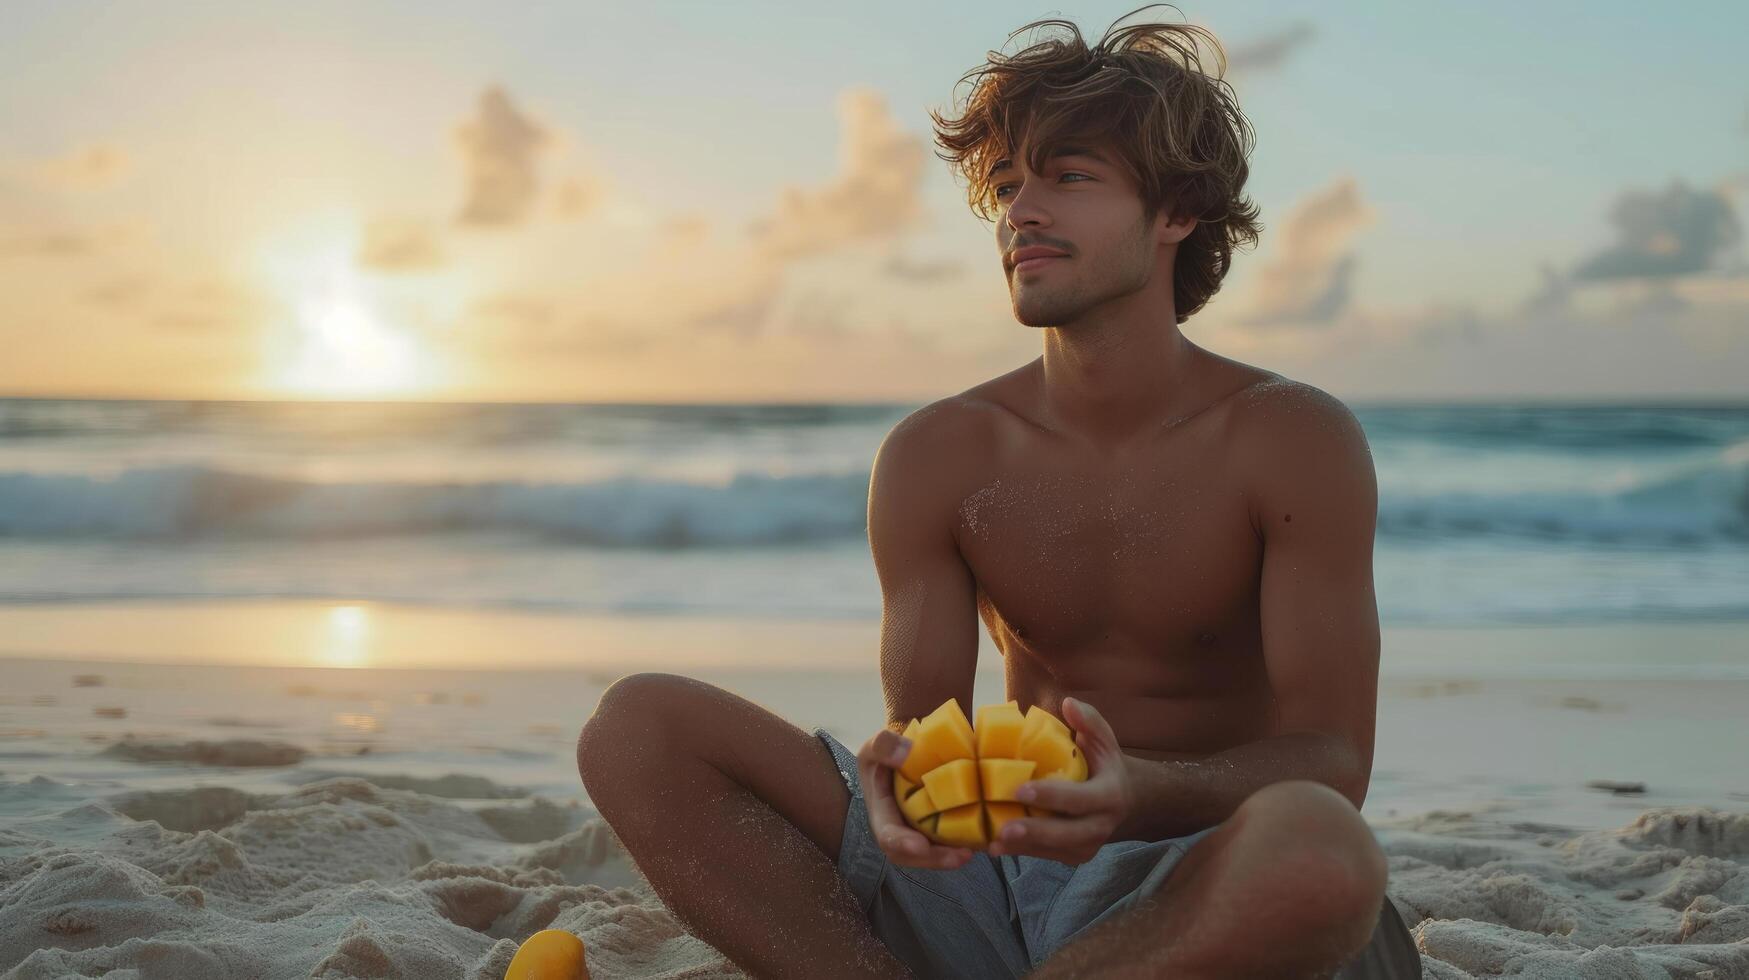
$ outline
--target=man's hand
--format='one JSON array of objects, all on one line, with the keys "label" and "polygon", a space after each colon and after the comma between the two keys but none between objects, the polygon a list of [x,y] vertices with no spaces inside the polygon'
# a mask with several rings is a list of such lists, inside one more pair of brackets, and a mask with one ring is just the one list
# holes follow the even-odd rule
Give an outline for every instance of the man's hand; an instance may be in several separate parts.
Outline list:
[{"label": "man's hand", "polygon": [[1016,794],[1020,801],[1062,813],[1062,817],[1032,817],[1013,820],[1005,825],[999,840],[990,843],[990,854],[1030,855],[1075,865],[1089,861],[1127,819],[1133,806],[1134,789],[1124,753],[1107,721],[1092,706],[1070,697],[1062,701],[1063,718],[1076,733],[1076,741],[1089,766],[1088,780],[1077,782],[1064,779],[1035,780],[1021,785]]},{"label": "man's hand", "polygon": [[893,771],[902,765],[911,743],[890,729],[883,729],[868,740],[858,753],[860,782],[869,820],[875,839],[889,860],[895,864],[930,869],[957,869],[970,860],[973,852],[967,848],[938,845],[905,822],[893,792]]}]

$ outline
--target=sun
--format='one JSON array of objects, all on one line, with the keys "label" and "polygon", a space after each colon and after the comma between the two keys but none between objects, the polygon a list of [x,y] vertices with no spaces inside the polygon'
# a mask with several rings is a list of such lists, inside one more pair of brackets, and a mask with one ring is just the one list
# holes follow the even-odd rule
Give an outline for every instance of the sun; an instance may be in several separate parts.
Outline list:
[{"label": "sun", "polygon": [[299,300],[294,321],[299,332],[293,349],[275,371],[277,386],[300,393],[331,395],[367,395],[408,393],[428,387],[431,382],[425,357],[413,337],[387,326],[355,296],[319,293]]},{"label": "sun", "polygon": [[340,667],[364,667],[370,662],[372,649],[372,624],[369,609],[361,604],[334,605],[327,610],[325,634],[320,641],[316,659],[325,665]]},{"label": "sun", "polygon": [[285,235],[264,252],[262,270],[284,313],[265,339],[260,387],[272,393],[306,397],[361,398],[429,393],[449,380],[448,365],[427,340],[431,323],[406,324],[407,311],[429,310],[433,294],[442,302],[449,290],[443,282],[384,283],[354,265],[356,242],[335,228],[311,224]]}]

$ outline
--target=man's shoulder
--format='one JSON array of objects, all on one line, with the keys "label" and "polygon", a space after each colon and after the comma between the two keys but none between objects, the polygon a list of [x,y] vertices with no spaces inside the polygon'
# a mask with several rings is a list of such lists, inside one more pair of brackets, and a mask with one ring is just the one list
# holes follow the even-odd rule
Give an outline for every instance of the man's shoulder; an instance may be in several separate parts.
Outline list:
[{"label": "man's shoulder", "polygon": [[1232,451],[1243,469],[1254,518],[1263,527],[1268,516],[1279,510],[1286,515],[1296,504],[1344,501],[1357,506],[1367,504],[1377,489],[1370,447],[1358,418],[1340,399],[1311,384],[1274,374],[1245,389],[1235,400]]},{"label": "man's shoulder", "polygon": [[1358,442],[1364,448],[1365,436],[1357,417],[1343,401],[1318,387],[1274,372],[1261,372],[1259,377],[1235,394],[1233,415],[1237,446],[1270,459],[1326,450],[1337,444]]},{"label": "man's shoulder", "polygon": [[951,527],[965,498],[990,478],[1002,427],[1013,423],[1013,409],[1002,387],[987,383],[924,404],[897,421],[886,435],[877,451],[871,477],[871,501],[906,512],[912,519]]},{"label": "man's shoulder", "polygon": [[910,412],[891,427],[881,446],[881,453],[899,453],[908,457],[926,458],[963,452],[978,442],[981,431],[987,429],[988,424],[985,409],[962,393],[932,401]]},{"label": "man's shoulder", "polygon": [[893,425],[881,442],[874,459],[870,490],[873,500],[903,507],[913,519],[949,520],[972,480],[989,464],[985,447],[990,445],[991,422],[986,408],[963,393],[938,399],[913,410]]},{"label": "man's shoulder", "polygon": [[930,456],[944,455],[956,461],[983,463],[982,450],[992,445],[996,425],[1017,415],[1014,388],[1017,371],[979,384],[960,392],[931,401],[904,416],[890,430],[883,445],[898,444],[909,454]]}]

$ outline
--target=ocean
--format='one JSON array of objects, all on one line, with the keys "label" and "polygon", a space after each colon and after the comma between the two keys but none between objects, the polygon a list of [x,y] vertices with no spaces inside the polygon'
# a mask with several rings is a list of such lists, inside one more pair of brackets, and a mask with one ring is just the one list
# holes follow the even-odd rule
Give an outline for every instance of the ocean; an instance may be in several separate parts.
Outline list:
[{"label": "ocean", "polygon": [[[562,611],[812,619],[879,618],[881,600],[864,533],[870,464],[883,435],[915,404],[659,405],[148,401],[3,399],[0,403],[0,603],[231,598],[321,598]],[[1441,626],[1749,619],[1749,405],[1353,404],[1373,450],[1381,495],[1374,568],[1384,623]]]}]

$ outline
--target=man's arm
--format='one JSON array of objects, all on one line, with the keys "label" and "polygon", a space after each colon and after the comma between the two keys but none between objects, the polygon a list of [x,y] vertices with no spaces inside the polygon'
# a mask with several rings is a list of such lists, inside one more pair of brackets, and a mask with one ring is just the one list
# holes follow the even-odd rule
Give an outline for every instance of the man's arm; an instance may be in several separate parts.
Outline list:
[{"label": "man's arm", "polygon": [[970,718],[976,712],[972,701],[977,649],[976,581],[958,550],[954,527],[969,449],[978,445],[975,414],[946,400],[921,408],[895,426],[879,447],[872,470],[868,506],[868,537],[883,596],[879,662],[889,728],[900,733],[911,718],[925,715],[953,696]]},{"label": "man's arm", "polygon": [[1365,800],[1372,764],[1380,638],[1371,562],[1377,511],[1376,476],[1363,430],[1343,403],[1309,385],[1293,385],[1249,410],[1239,447],[1253,489],[1252,518],[1264,545],[1260,590],[1262,647],[1277,714],[1270,737],[1200,757],[1161,761],[1125,756],[1134,789],[1132,814],[1112,839],[1157,840],[1184,835],[1225,820],[1250,793],[1278,780],[1307,779],[1331,785],[1359,808]]}]

